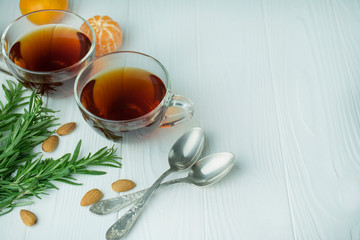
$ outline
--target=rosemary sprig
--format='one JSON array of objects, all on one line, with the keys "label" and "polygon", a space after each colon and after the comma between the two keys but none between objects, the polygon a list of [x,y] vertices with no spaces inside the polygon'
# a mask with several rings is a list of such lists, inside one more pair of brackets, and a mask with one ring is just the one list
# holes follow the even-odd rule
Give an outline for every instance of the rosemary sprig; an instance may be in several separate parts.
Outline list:
[{"label": "rosemary sprig", "polygon": [[40,194],[47,194],[47,191],[51,189],[59,189],[51,181],[57,181],[75,185],[80,185],[81,183],[74,182],[76,179],[72,177],[72,174],[103,175],[107,172],[87,169],[88,166],[100,166],[121,167],[120,163],[114,159],[116,159],[115,149],[105,147],[99,150],[94,154],[79,159],[78,156],[80,151],[81,139],[75,149],[73,154],[68,153],[56,160],[50,158],[43,160],[39,157],[33,161],[27,161],[24,165],[20,165],[14,177],[8,180],[0,180],[0,216],[9,212],[16,206],[21,206],[33,203],[32,201],[24,201],[24,199],[28,199],[33,196],[40,198]]},{"label": "rosemary sprig", "polygon": [[[2,85],[7,101],[8,101],[6,105],[0,102],[0,157],[0,181],[8,177],[17,169],[18,165],[33,159],[39,153],[33,153],[33,148],[39,144],[52,134],[55,131],[49,131],[48,128],[58,125],[54,122],[58,119],[52,115],[55,111],[49,109],[44,107],[41,96],[35,94],[33,91],[29,97],[23,97],[25,91],[20,84],[16,85],[14,82],[7,81],[7,87]],[[23,113],[16,113],[23,105],[27,105],[27,109],[25,108]]]},{"label": "rosemary sprig", "polygon": [[[118,157],[116,156],[114,147],[108,148],[105,147],[99,150],[94,154],[89,154],[85,157],[79,158],[81,143],[81,139],[72,154],[68,153],[55,160],[51,158],[43,159],[39,154],[33,152],[33,148],[50,136],[54,132],[47,129],[56,125],[55,121],[58,119],[53,116],[53,111],[42,106],[42,98],[33,92],[29,97],[23,96],[25,91],[20,84],[16,85],[14,82],[7,81],[7,86],[2,86],[5,93],[7,104],[3,104],[0,100],[0,208],[0,216],[10,212],[14,207],[21,206],[33,203],[30,198],[34,196],[40,198],[40,194],[48,194],[48,190],[53,189],[59,189],[54,185],[53,181],[58,181],[70,184],[80,185],[73,176],[73,174],[101,175],[107,173],[102,171],[86,169],[90,166],[98,166],[121,167],[121,164],[117,161]],[[23,113],[18,113],[21,107],[26,106]]]},{"label": "rosemary sprig", "polygon": [[26,90],[22,88],[21,84],[16,85],[12,82],[8,80],[7,81],[7,86],[2,84],[2,88],[5,94],[5,97],[7,101],[7,103],[5,106],[0,100],[0,110],[1,108],[0,117],[0,123],[3,124],[4,119],[8,119],[13,115],[9,115],[9,113],[13,112],[20,107],[26,104],[25,100],[29,97],[27,96],[23,96],[23,95]]}]

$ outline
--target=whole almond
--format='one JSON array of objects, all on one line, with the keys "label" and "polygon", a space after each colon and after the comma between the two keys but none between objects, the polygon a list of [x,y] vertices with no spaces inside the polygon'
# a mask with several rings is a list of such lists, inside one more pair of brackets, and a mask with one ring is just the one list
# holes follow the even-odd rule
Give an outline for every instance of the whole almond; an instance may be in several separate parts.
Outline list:
[{"label": "whole almond", "polygon": [[37,220],[37,217],[31,212],[27,210],[22,209],[21,211],[20,209],[20,216],[24,224],[28,226],[31,226],[35,224]]},{"label": "whole almond", "polygon": [[72,132],[76,126],[76,122],[70,122],[68,123],[67,123],[58,128],[57,131],[56,131],[59,136],[63,136],[68,134]]},{"label": "whole almond", "polygon": [[136,185],[133,181],[126,179],[121,179],[112,183],[112,189],[116,192],[123,192],[128,191],[135,187]]},{"label": "whole almond", "polygon": [[102,192],[98,189],[92,189],[85,194],[81,200],[80,205],[83,206],[88,206],[99,201],[103,196]]},{"label": "whole almond", "polygon": [[55,150],[57,146],[59,141],[59,137],[55,135],[53,135],[51,136],[44,141],[42,145],[42,150],[45,152],[51,152]]}]

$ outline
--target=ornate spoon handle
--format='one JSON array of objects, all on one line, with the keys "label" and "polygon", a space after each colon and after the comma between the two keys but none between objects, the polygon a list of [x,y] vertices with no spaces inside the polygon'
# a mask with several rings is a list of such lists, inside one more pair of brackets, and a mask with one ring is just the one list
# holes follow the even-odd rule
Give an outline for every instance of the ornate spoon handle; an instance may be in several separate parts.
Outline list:
[{"label": "ornate spoon handle", "polygon": [[[136,192],[124,195],[123,195],[113,198],[102,200],[94,204],[89,208],[91,212],[99,215],[103,215],[117,211],[135,202],[144,195],[144,193],[149,189],[145,189]],[[185,178],[181,178],[172,180],[161,184],[158,189],[177,183],[182,182],[188,182],[188,180],[185,176]]]},{"label": "ornate spoon handle", "polygon": [[145,193],[143,197],[139,199],[133,207],[129,210],[119,219],[112,225],[106,233],[106,238],[109,239],[120,239],[126,235],[129,232],[136,221],[141,214],[144,208],[147,201],[154,192],[159,186],[162,181],[174,170],[170,168],[170,169],[163,173],[156,181]]}]

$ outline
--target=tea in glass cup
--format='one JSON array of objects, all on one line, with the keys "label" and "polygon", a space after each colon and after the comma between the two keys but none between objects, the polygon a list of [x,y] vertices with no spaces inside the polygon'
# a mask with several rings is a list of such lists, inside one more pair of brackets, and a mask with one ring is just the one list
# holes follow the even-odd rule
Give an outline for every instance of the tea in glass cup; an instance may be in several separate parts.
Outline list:
[{"label": "tea in glass cup", "polygon": [[[112,140],[119,140],[125,135],[130,133],[144,136],[148,135],[158,128],[172,126],[191,118],[194,111],[192,102],[187,98],[171,93],[170,88],[170,80],[167,72],[165,68],[159,61],[152,57],[142,53],[127,51],[123,51],[108,54],[94,60],[80,72],[75,82],[74,91],[74,95],[79,108],[88,124],[104,136]],[[176,107],[182,110],[175,113],[166,113],[170,107]]]},{"label": "tea in glass cup", "polygon": [[[43,94],[56,93],[57,96],[66,96],[72,93],[75,78],[79,71],[90,61],[94,59],[95,49],[95,36],[92,27],[88,24],[86,20],[73,13],[57,10],[42,10],[24,15],[13,22],[7,27],[2,36],[1,41],[1,51],[9,70],[16,79],[29,89],[36,89],[38,94]],[[48,21],[34,24],[31,20],[42,16],[44,14],[56,14],[57,18],[48,18]],[[92,37],[91,39],[82,32],[81,28],[90,30]]]}]

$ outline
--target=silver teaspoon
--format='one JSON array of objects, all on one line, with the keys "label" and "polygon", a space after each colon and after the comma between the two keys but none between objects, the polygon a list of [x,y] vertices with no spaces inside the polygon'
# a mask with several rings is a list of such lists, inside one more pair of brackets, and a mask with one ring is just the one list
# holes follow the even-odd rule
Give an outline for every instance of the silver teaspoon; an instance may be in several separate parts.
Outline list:
[{"label": "silver teaspoon", "polygon": [[[220,180],[230,171],[234,164],[234,154],[227,152],[222,152],[220,153],[216,153],[205,157],[199,160],[192,166],[190,171],[187,177],[175,179],[161,184],[160,187],[161,188],[177,183],[190,183],[199,186],[206,186],[215,183]],[[104,215],[116,211],[125,207],[133,203],[143,196],[147,189],[145,189],[140,191],[117,197],[100,201],[94,204],[90,207],[90,211],[94,213],[100,215]]]},{"label": "silver teaspoon", "polygon": [[132,208],[128,211],[110,227],[106,233],[106,239],[120,239],[128,233],[140,215],[144,208],[147,201],[154,192],[159,186],[162,181],[172,172],[185,170],[191,167],[196,161],[200,156],[202,152],[204,144],[204,133],[202,129],[198,127],[192,129],[180,137],[175,143],[171,149],[169,153],[168,158],[170,168],[162,174],[148,190],[144,193],[143,197],[138,200]]}]

